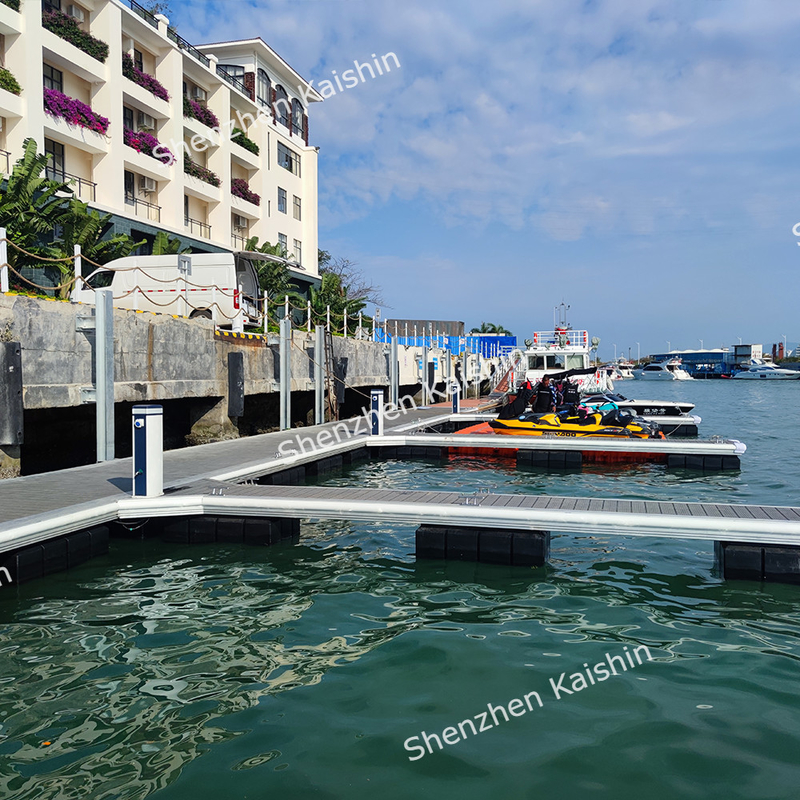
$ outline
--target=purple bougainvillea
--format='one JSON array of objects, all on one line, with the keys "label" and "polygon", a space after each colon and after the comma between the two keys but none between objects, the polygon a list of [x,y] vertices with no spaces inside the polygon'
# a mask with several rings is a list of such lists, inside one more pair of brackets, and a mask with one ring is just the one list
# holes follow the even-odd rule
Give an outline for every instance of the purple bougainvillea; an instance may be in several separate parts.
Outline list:
[{"label": "purple bougainvillea", "polygon": [[126,128],[124,130],[124,143],[139,152],[147,155],[170,166],[174,161],[174,157],[167,147],[161,144],[156,137],[151,134],[144,132],[139,132]]},{"label": "purple bougainvillea", "polygon": [[154,77],[140,70],[136,67],[132,58],[128,53],[123,53],[122,60],[122,71],[124,76],[151,92],[155,96],[165,101],[169,101],[169,94],[165,87]]},{"label": "purple bougainvillea", "polygon": [[56,90],[44,88],[43,93],[45,111],[55,117],[64,119],[70,124],[84,127],[101,134],[106,134],[109,126],[109,119],[102,116],[93,111],[91,107]]},{"label": "purple bougainvillea", "polygon": [[256,205],[260,205],[260,196],[250,190],[249,186],[246,180],[242,178],[236,178],[231,180],[231,194]]},{"label": "purple bougainvillea", "polygon": [[203,124],[211,128],[219,128],[219,121],[215,114],[207,108],[192,100],[184,96],[183,105],[184,116],[196,119]]}]

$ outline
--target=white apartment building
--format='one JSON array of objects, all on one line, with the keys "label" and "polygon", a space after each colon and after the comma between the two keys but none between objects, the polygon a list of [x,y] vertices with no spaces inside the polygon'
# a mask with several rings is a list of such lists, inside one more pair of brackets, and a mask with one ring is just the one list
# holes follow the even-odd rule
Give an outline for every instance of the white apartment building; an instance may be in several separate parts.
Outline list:
[{"label": "white apartment building", "polygon": [[[154,16],[133,0],[0,0],[0,64],[17,79],[21,93],[0,87],[0,169],[7,172],[21,154],[23,141],[31,136],[50,157],[49,176],[71,181],[76,195],[92,207],[113,215],[114,229],[151,242],[158,229],[180,238],[197,252],[241,249],[249,236],[285,245],[288,257],[303,266],[294,276],[317,283],[317,149],[308,144],[308,105],[323,98],[260,38],[193,46],[180,37],[163,15]],[[231,140],[231,130],[243,132]]]}]

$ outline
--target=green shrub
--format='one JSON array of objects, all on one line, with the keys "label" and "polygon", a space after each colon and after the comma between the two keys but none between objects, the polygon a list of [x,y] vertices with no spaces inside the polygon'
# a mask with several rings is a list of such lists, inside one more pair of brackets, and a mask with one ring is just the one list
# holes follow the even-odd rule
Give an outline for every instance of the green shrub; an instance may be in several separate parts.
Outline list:
[{"label": "green shrub", "polygon": [[0,0],[4,4],[18,12],[20,11],[20,0]]},{"label": "green shrub", "polygon": [[75,19],[57,10],[51,9],[42,11],[42,25],[53,33],[71,43],[97,60],[104,63],[108,55],[109,49],[108,44],[92,36],[81,29]]},{"label": "green shrub", "polygon": [[16,95],[20,95],[21,91],[20,85],[12,73],[8,70],[4,68],[0,68],[0,88],[4,89]]},{"label": "green shrub", "polygon": [[231,140],[237,143],[249,151],[256,155],[259,155],[260,148],[253,140],[249,139],[241,129],[237,127],[234,127],[231,136]]}]

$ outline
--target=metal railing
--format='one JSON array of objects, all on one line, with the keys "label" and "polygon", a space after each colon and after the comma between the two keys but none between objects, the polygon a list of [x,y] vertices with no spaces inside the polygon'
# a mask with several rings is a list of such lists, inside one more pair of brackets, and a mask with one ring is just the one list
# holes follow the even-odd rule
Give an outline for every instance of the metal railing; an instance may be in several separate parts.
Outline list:
[{"label": "metal railing", "polygon": [[11,171],[10,165],[10,161],[11,153],[5,150],[0,150],[0,168],[2,168],[3,174],[9,175]]},{"label": "metal railing", "polygon": [[134,12],[154,28],[158,30],[158,21],[153,13],[150,12],[134,0],[127,0],[127,3]]},{"label": "metal railing", "polygon": [[187,52],[205,66],[209,67],[210,63],[209,59],[182,37],[174,29],[170,28],[167,30],[168,38],[176,44],[180,50]]},{"label": "metal railing", "polygon": [[51,180],[75,185],[76,193],[80,199],[95,202],[96,200],[96,190],[97,184],[92,181],[56,168],[48,166],[45,171],[46,177]]},{"label": "metal railing", "polygon": [[244,250],[247,242],[247,238],[236,234],[232,234],[231,237],[232,246],[236,249],[240,250]]},{"label": "metal railing", "polygon": [[125,204],[133,206],[136,216],[145,218],[150,221],[161,222],[161,207],[130,195],[125,195]]},{"label": "metal railing", "polygon": [[184,217],[184,224],[187,229],[188,228],[190,233],[194,234],[196,229],[199,236],[206,239],[211,239],[211,226],[198,220],[187,217]]},{"label": "metal railing", "polygon": [[226,72],[223,65],[217,65],[216,69],[217,75],[250,99],[250,94],[245,85],[242,79],[239,78]]}]

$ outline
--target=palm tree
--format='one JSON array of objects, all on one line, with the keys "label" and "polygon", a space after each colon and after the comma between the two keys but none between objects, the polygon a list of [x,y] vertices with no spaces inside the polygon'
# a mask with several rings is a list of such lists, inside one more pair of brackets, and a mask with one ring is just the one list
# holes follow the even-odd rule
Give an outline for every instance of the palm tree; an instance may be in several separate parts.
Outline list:
[{"label": "palm tree", "polygon": [[495,334],[509,336],[513,336],[513,334],[501,325],[490,323],[482,322],[480,328],[473,327],[470,333],[473,334]]}]

